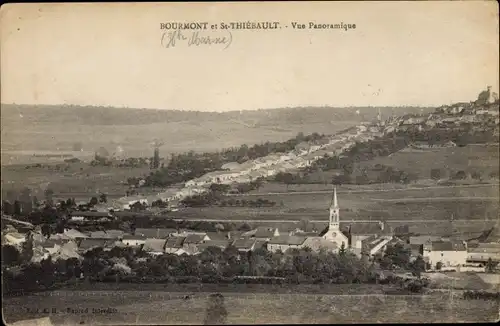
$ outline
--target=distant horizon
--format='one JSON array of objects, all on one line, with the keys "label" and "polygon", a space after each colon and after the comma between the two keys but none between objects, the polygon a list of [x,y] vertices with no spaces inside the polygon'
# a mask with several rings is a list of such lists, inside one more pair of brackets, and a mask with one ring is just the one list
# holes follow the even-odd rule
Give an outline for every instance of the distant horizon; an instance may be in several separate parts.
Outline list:
[{"label": "distant horizon", "polygon": [[[490,1],[459,1],[415,2],[371,1],[365,2],[266,2],[258,4],[257,10],[252,3],[142,3],[133,5],[116,3],[32,4],[9,4],[1,7],[0,16],[2,102],[59,105],[63,103],[122,108],[144,108],[202,112],[247,111],[270,108],[335,106],[340,107],[381,107],[394,106],[431,107],[475,100],[480,92],[489,84],[496,93],[499,88],[498,4]],[[231,37],[231,45],[225,49],[215,46],[190,46],[181,44],[168,48],[161,42],[166,33],[160,23],[180,21],[204,21],[211,24],[233,21],[277,21],[281,27],[273,30],[248,30],[244,29],[201,31],[203,35]],[[294,22],[351,23],[357,27],[349,30],[294,28]]]},{"label": "distant horizon", "polygon": [[[306,105],[282,107],[274,107],[250,109],[233,109],[221,111],[186,109],[172,109],[164,108],[142,107],[122,107],[107,105],[90,105],[68,104],[38,104],[16,103],[0,103],[0,106],[11,106],[48,107],[70,107],[93,108],[107,108],[116,109],[139,110],[175,111],[184,112],[216,113],[221,114],[233,112],[247,112],[273,110],[294,109],[322,109],[320,108],[339,109],[374,108],[437,108],[444,105],[448,105],[450,104],[430,105],[375,105],[343,106],[325,105],[321,106],[317,105]],[[465,102],[455,102],[458,103],[467,103]]]}]

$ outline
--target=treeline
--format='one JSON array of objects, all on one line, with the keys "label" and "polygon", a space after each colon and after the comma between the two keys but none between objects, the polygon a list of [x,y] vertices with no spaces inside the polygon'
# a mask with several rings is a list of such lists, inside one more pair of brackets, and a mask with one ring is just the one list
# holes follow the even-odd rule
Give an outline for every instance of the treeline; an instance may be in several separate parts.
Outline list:
[{"label": "treeline", "polygon": [[476,291],[464,291],[463,295],[463,299],[470,300],[478,300],[476,299],[489,300],[500,301],[500,292],[496,292]]},{"label": "treeline", "polygon": [[[343,172],[333,176],[330,182],[337,185],[346,184],[353,184],[362,185],[380,183],[408,183],[417,180],[417,175],[413,173],[409,173],[392,167],[378,164],[375,168],[371,170],[365,169],[361,170],[359,175],[355,175],[344,170]],[[315,172],[284,173],[280,172],[275,176],[274,181],[278,182],[282,182],[287,185],[294,184],[316,184],[330,181],[319,179]]]},{"label": "treeline", "polygon": [[141,250],[116,247],[107,252],[99,248],[86,252],[82,261],[74,259],[52,261],[50,257],[40,262],[24,265],[18,273],[13,273],[4,268],[4,291],[11,292],[23,290],[33,290],[41,287],[48,289],[59,283],[82,277],[86,280],[104,281],[108,280],[138,282],[148,279],[158,282],[176,282],[182,279],[186,282],[195,282],[218,283],[225,279],[234,279],[240,276],[256,276],[265,282],[265,277],[278,277],[295,284],[325,283],[329,284],[376,283],[380,279],[373,265],[367,264],[353,255],[346,253],[337,255],[325,252],[315,253],[309,250],[290,250],[285,253],[272,253],[264,249],[259,249],[254,252],[242,253],[232,246],[222,250],[211,246],[197,256],[166,254],[152,258]]},{"label": "treeline", "polygon": [[[181,202],[182,205],[186,207],[205,207],[209,206],[220,205],[223,201],[226,205],[228,202],[223,199],[226,194],[231,190],[231,186],[227,185],[215,184],[211,184],[209,188],[206,193],[197,194],[185,197]],[[236,185],[236,191],[241,194],[260,188],[262,185],[262,178],[257,178],[257,179],[246,184],[240,184]]]}]

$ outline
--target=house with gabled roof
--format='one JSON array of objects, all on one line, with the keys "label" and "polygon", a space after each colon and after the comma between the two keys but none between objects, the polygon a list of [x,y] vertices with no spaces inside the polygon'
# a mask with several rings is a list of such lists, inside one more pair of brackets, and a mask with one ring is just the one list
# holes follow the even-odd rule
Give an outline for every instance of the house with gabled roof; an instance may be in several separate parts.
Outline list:
[{"label": "house with gabled roof", "polygon": [[107,239],[121,239],[123,236],[125,232],[121,230],[99,230],[101,231],[96,231],[90,232],[90,238]]},{"label": "house with gabled roof", "polygon": [[166,241],[165,239],[155,239],[147,238],[143,246],[142,250],[147,253],[154,256],[161,255],[165,253],[165,249]]},{"label": "house with gabled roof", "polygon": [[209,240],[228,240],[228,232],[207,231],[206,234],[209,238]]},{"label": "house with gabled roof", "polygon": [[122,241],[115,239],[111,239],[105,243],[103,250],[105,251],[109,251],[116,247],[123,248],[127,247],[126,246]]},{"label": "house with gabled roof", "polygon": [[256,240],[257,239],[244,237],[245,238],[240,238],[233,241],[232,244],[238,251],[243,252],[253,251],[255,246]]},{"label": "house with gabled roof", "polygon": [[134,232],[135,235],[142,236],[148,238],[163,239],[168,237],[172,234],[176,232],[177,232],[177,230],[172,228],[136,228]]},{"label": "house with gabled roof", "polygon": [[329,241],[323,238],[324,237],[314,236],[306,236],[306,238],[301,247],[304,248],[309,248],[314,252],[319,252],[320,250],[324,250],[327,252],[337,252],[339,248],[335,242]]},{"label": "house with gabled roof", "polygon": [[289,249],[301,249],[307,237],[284,235],[279,235],[281,236],[274,237],[269,240],[267,244],[268,251],[275,252],[280,251],[285,252]]},{"label": "house with gabled roof", "polygon": [[107,239],[85,238],[80,241],[78,245],[78,251],[83,253],[96,248],[104,248],[109,240],[110,239],[108,239]]},{"label": "house with gabled roof", "polygon": [[267,241],[274,237],[280,236],[279,230],[276,228],[270,227],[260,226],[250,231],[243,233],[242,237],[243,236]]},{"label": "house with gabled roof", "polygon": [[198,244],[202,242],[210,239],[207,235],[206,233],[202,234],[187,234],[187,235],[184,242],[186,244]]},{"label": "house with gabled roof", "polygon": [[194,253],[199,251],[198,246],[200,244],[210,239],[206,234],[202,235],[203,234],[188,234],[184,240],[183,245],[183,249],[184,249],[188,252]]},{"label": "house with gabled roof", "polygon": [[123,243],[127,246],[139,246],[144,244],[147,238],[145,236],[141,235],[124,234],[122,240]]},{"label": "house with gabled roof", "polygon": [[165,252],[168,253],[176,253],[178,250],[183,248],[183,243],[186,237],[180,236],[171,236],[173,237],[169,237],[166,241],[165,248]]},{"label": "house with gabled roof", "polygon": [[382,237],[375,236],[374,239],[367,239],[364,241],[362,241],[361,255],[364,255],[368,257],[372,257],[380,253],[384,253],[387,246],[393,240],[393,236],[380,236]]},{"label": "house with gabled roof", "polygon": [[424,244],[423,252],[423,256],[424,260],[430,264],[431,268],[436,268],[437,263],[441,263],[443,267],[449,267],[460,266],[465,265],[468,257],[467,248],[467,244],[463,241],[455,241],[434,241],[429,244]]}]

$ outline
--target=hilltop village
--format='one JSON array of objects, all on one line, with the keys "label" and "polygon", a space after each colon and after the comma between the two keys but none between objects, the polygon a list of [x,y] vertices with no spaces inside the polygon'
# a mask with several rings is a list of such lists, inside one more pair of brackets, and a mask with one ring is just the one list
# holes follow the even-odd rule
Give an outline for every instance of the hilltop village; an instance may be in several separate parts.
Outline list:
[{"label": "hilltop village", "polygon": [[[2,204],[2,257],[12,289],[34,287],[45,281],[33,278],[20,285],[19,280],[30,275],[63,275],[48,281],[47,286],[73,278],[97,281],[127,279],[197,277],[207,282],[228,278],[293,279],[297,282],[312,282],[319,279],[331,282],[376,282],[386,278],[389,271],[420,279],[421,273],[440,271],[494,273],[500,261],[500,224],[475,235],[437,236],[411,233],[406,226],[394,228],[385,221],[374,218],[367,222],[344,220],[341,211],[344,200],[349,201],[349,195],[337,191],[346,185],[361,185],[379,183],[408,184],[415,181],[410,173],[386,168],[372,179],[368,172],[356,170],[353,166],[359,162],[405,150],[422,151],[430,149],[466,146],[475,143],[498,145],[499,127],[499,103],[489,89],[480,94],[476,101],[443,106],[431,113],[391,117],[385,120],[379,115],[376,121],[353,127],[333,135],[300,135],[277,151],[252,159],[247,156],[231,162],[228,157],[220,166],[203,173],[185,173],[191,178],[178,182],[170,182],[168,188],[155,194],[141,195],[141,190],[152,184],[164,182],[156,177],[172,178],[161,170],[144,177],[129,180],[130,193],[122,198],[110,199],[104,194],[94,197],[88,202],[77,202],[73,199],[33,204],[33,211],[26,214],[20,202]],[[221,222],[194,223],[186,219],[170,217],[174,213],[180,217],[188,207],[232,206],[231,198],[257,189],[272,179],[290,185],[329,167],[336,172],[327,184],[333,184],[330,191],[331,201],[325,208],[324,220],[327,225],[323,230],[294,229],[244,224],[235,229]],[[448,178],[455,181],[480,179],[472,172],[454,170]],[[276,202],[260,199],[250,202],[237,201],[241,204],[255,207],[276,206]],[[316,265],[334,261],[323,274],[305,267]],[[491,178],[498,182],[498,175],[490,174]],[[434,179],[449,182],[440,175]]]}]

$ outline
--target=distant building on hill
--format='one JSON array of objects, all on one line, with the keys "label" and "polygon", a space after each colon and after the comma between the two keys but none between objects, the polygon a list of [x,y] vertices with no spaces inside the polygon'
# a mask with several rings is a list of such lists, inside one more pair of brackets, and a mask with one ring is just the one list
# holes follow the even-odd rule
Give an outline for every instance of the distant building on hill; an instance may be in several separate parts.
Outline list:
[{"label": "distant building on hill", "polygon": [[494,92],[491,91],[491,86],[487,86],[487,89],[479,93],[477,100],[475,102],[476,105],[484,105],[488,104],[495,103],[498,101],[498,94]]}]

